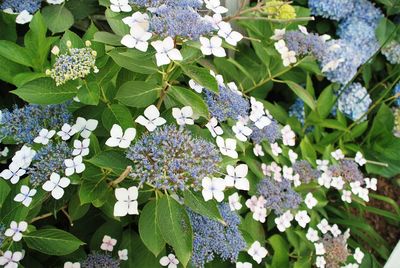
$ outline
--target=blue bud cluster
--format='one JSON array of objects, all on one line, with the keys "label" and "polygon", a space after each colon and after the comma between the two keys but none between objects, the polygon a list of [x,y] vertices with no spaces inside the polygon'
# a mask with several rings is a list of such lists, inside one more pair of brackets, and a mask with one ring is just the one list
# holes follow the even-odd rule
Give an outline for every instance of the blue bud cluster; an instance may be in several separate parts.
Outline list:
[{"label": "blue bud cluster", "polygon": [[274,143],[282,137],[280,130],[279,124],[274,120],[272,120],[270,124],[262,129],[260,129],[254,125],[254,123],[250,121],[248,127],[252,129],[253,132],[250,136],[250,138],[253,142],[258,144],[262,142],[262,141],[266,141],[270,143]]},{"label": "blue bud cluster", "polygon": [[295,174],[298,174],[301,181],[305,183],[308,183],[319,178],[321,174],[321,172],[313,168],[308,161],[304,160],[300,160],[295,162],[292,167]]},{"label": "blue bud cluster", "polygon": [[359,166],[358,165],[355,161],[351,160],[340,160],[338,164],[330,166],[328,170],[333,177],[337,177],[341,176],[344,180],[350,183],[350,182],[354,182],[359,181],[362,185],[364,182],[364,178],[363,173],[359,170]]},{"label": "blue bud cluster", "polygon": [[317,34],[312,33],[306,34],[298,30],[294,31],[289,31],[285,33],[284,37],[283,37],[289,50],[296,52],[296,55],[302,56],[313,55],[317,60],[321,60],[325,54],[326,46],[326,42],[322,37]]},{"label": "blue bud cluster", "polygon": [[41,0],[28,0],[30,1],[24,0],[5,0],[1,3],[0,8],[1,10],[10,9],[14,12],[19,13],[25,10],[32,14],[39,10],[41,6]]},{"label": "blue bud cluster", "polygon": [[368,110],[372,102],[367,90],[359,83],[353,83],[346,88],[341,90],[345,90],[340,95],[338,101],[338,109],[349,118],[354,121],[359,120],[364,120],[367,118],[364,115]]},{"label": "blue bud cluster", "polygon": [[381,51],[382,51],[382,53],[391,64],[400,64],[400,43],[394,40],[393,40],[383,47]]},{"label": "blue bud cluster", "polygon": [[355,2],[354,0],[308,0],[308,4],[312,14],[326,18],[338,21],[345,18],[349,16],[354,8]]},{"label": "blue bud cluster", "polygon": [[120,261],[115,259],[111,256],[109,254],[98,252],[91,252],[87,257],[82,263],[81,266],[83,268],[119,268],[120,266]]},{"label": "blue bud cluster", "polygon": [[395,104],[400,107],[400,82],[396,84],[393,90],[393,95],[398,96],[395,100]]}]

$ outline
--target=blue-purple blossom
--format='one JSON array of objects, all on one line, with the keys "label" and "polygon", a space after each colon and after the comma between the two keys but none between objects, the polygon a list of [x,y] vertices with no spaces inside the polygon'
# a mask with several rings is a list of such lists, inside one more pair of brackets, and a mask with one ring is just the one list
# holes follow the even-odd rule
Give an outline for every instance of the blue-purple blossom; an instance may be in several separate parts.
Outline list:
[{"label": "blue-purple blossom", "polygon": [[82,263],[81,266],[83,268],[119,268],[120,266],[120,261],[115,259],[111,256],[109,254],[98,252],[91,252],[87,257]]},{"label": "blue-purple blossom", "polygon": [[367,112],[372,102],[367,90],[359,83],[354,83],[342,90],[345,90],[340,95],[338,99],[338,108],[343,114],[349,118],[354,121],[359,120],[365,120],[367,116],[364,116]]},{"label": "blue-purple blossom", "polygon": [[160,189],[181,190],[192,188],[196,190],[200,190],[202,178],[210,176],[219,170],[219,165],[221,158],[218,150],[214,144],[201,138],[193,137],[189,131],[183,128],[178,128],[174,125],[165,125],[150,133],[146,133],[133,145],[128,149],[127,158],[133,161],[134,167],[131,176],[140,180],[141,184],[145,183],[149,183]]},{"label": "blue-purple blossom", "polygon": [[397,96],[397,98],[395,100],[395,104],[400,107],[400,82],[396,84],[393,90],[393,95]]},{"label": "blue-purple blossom", "polygon": [[37,152],[33,159],[33,163],[28,169],[27,174],[29,174],[32,185],[36,186],[40,185],[49,179],[53,172],[57,173],[61,173],[65,170],[64,160],[71,157],[72,150],[69,148],[67,143],[63,141],[59,143],[50,142],[39,150]]},{"label": "blue-purple blossom", "polygon": [[266,141],[270,143],[274,143],[281,138],[282,134],[281,134],[279,125],[275,120],[271,120],[271,123],[267,126],[266,126],[262,129],[257,128],[254,123],[250,121],[248,127],[252,128],[252,133],[250,136],[250,138],[253,142],[258,144],[262,142],[262,141]]},{"label": "blue-purple blossom", "polygon": [[359,170],[359,166],[358,165],[355,161],[351,160],[340,160],[338,164],[330,166],[328,169],[330,173],[330,175],[334,177],[338,177],[340,176],[346,181],[350,183],[350,182],[354,182],[359,181],[357,182],[363,183],[364,182],[364,178],[363,173]]},{"label": "blue-purple blossom", "polygon": [[231,211],[229,205],[226,203],[221,203],[218,208],[225,224],[194,212],[189,209],[187,209],[193,231],[193,251],[192,262],[195,267],[204,267],[205,264],[212,261],[217,256],[223,260],[229,260],[232,262],[236,262],[240,251],[244,250],[246,246],[245,240],[239,230],[240,218],[234,211]]},{"label": "blue-purple blossom", "polygon": [[226,121],[228,119],[238,120],[241,117],[247,117],[250,109],[250,105],[249,101],[235,92],[228,88],[220,85],[219,88],[219,95],[209,90],[205,90],[205,100],[208,106],[211,116],[216,118],[220,122]]},{"label": "blue-purple blossom", "polygon": [[10,9],[14,12],[19,13],[25,10],[29,12],[31,14],[35,13],[41,6],[41,0],[4,0],[2,4],[1,2],[0,8],[1,10]]},{"label": "blue-purple blossom", "polygon": [[383,17],[383,14],[381,10],[375,6],[375,4],[370,1],[366,0],[354,0],[354,9],[351,10],[351,15],[367,22],[368,24],[376,26],[381,18]]},{"label": "blue-purple blossom", "polygon": [[324,56],[326,48],[326,43],[322,37],[317,34],[312,33],[305,34],[298,30],[294,31],[289,31],[285,33],[284,38],[287,46],[290,51],[295,51],[296,55],[303,56],[311,55],[320,60]]},{"label": "blue-purple blossom", "polygon": [[400,64],[400,43],[394,40],[393,40],[383,47],[381,51],[382,53],[391,64]]},{"label": "blue-purple blossom", "polygon": [[304,103],[302,99],[298,98],[297,97],[294,103],[289,109],[289,116],[297,118],[302,125],[304,125],[305,121],[305,112]]},{"label": "blue-purple blossom", "polygon": [[0,247],[4,246],[3,245],[3,243],[5,239],[5,233],[4,235],[5,230],[5,226],[2,224],[0,224]]},{"label": "blue-purple blossom", "polygon": [[312,15],[321,16],[329,19],[336,20],[340,20],[347,17],[351,14],[354,9],[354,4],[355,6],[354,0],[309,0],[308,3]]},{"label": "blue-purple blossom", "polygon": [[313,168],[309,162],[305,160],[301,160],[295,162],[292,167],[295,174],[298,174],[299,176],[300,181],[305,182],[303,183],[308,183],[319,178],[321,174],[321,172]]},{"label": "blue-purple blossom", "polygon": [[323,244],[325,251],[324,257],[326,262],[326,267],[332,267],[330,268],[338,267],[342,267],[345,262],[350,254],[349,250],[347,246],[348,233],[341,234],[335,237],[328,232],[321,238],[319,242]]},{"label": "blue-purple blossom", "polygon": [[0,137],[9,137],[20,143],[32,143],[35,137],[37,137],[42,128],[51,129],[60,129],[64,123],[71,123],[72,115],[68,110],[68,104],[51,105],[41,106],[39,105],[29,104],[21,108],[14,106],[13,111],[3,110],[0,124]]},{"label": "blue-purple blossom", "polygon": [[291,209],[295,209],[298,207],[302,200],[301,196],[296,192],[292,189],[290,181],[285,179],[279,182],[267,177],[260,182],[257,187],[257,192],[264,197],[266,202],[265,206],[266,208],[274,211],[276,215],[281,215],[287,210]]}]

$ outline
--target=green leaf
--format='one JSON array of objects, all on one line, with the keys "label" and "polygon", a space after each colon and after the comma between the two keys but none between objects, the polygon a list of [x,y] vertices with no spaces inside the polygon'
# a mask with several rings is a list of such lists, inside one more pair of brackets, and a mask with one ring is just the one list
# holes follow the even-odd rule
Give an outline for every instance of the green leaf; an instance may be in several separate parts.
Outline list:
[{"label": "green leaf", "polygon": [[201,194],[192,192],[192,191],[187,190],[183,192],[184,196],[184,201],[185,205],[195,212],[202,215],[221,222],[224,222],[222,217],[217,206],[217,203],[213,200],[206,202],[202,196]]},{"label": "green leaf", "polygon": [[158,71],[157,67],[154,62],[154,55],[149,53],[145,53],[132,49],[128,50],[124,49],[114,49],[107,53],[112,57],[116,64],[122,67],[134,72],[145,74],[152,74]]},{"label": "green leaf", "polygon": [[31,81],[23,85],[12,92],[20,97],[24,100],[30,103],[40,104],[44,105],[51,104],[56,104],[61,103],[72,98],[77,95],[77,90],[73,83],[67,83],[60,86],[56,86],[55,82],[50,78],[41,78],[36,80]]},{"label": "green leaf", "polygon": [[182,65],[180,66],[185,74],[192,79],[197,83],[206,88],[218,94],[219,93],[218,84],[215,78],[210,73],[208,69],[203,68],[191,65]]},{"label": "green leaf", "polygon": [[154,200],[147,203],[140,214],[139,223],[139,233],[141,238],[143,242],[150,251],[156,256],[163,250],[165,246],[165,242],[159,230],[157,223],[157,210],[156,201]]},{"label": "green leaf", "polygon": [[33,249],[45,254],[49,255],[60,256],[67,255],[73,252],[78,249],[82,245],[84,245],[84,243],[71,234],[61,230],[55,229],[42,229],[26,234],[24,234],[23,238],[29,248]]},{"label": "green leaf", "polygon": [[384,16],[380,21],[375,31],[377,37],[380,44],[382,45],[391,40],[394,36],[394,34],[396,30],[396,26],[393,22],[386,18]]},{"label": "green leaf", "polygon": [[311,110],[315,110],[316,108],[315,100],[313,98],[305,89],[296,83],[291,81],[284,81],[295,94],[304,101],[304,103],[308,105],[311,109]]},{"label": "green leaf", "polygon": [[16,43],[6,40],[0,40],[0,56],[2,56],[16,63],[26,66],[33,67],[32,60],[32,56],[29,50],[16,44]]},{"label": "green leaf", "polygon": [[87,168],[83,174],[82,179],[82,183],[79,190],[79,198],[81,204],[93,203],[96,199],[102,199],[108,191],[108,185],[106,181],[107,176],[101,173],[96,169],[91,169]]},{"label": "green leaf", "polygon": [[201,116],[205,118],[209,118],[209,114],[207,106],[202,98],[192,90],[185,88],[176,86],[172,86],[167,92],[168,96],[170,97],[177,102],[178,102],[185,106],[191,106],[193,109],[195,116]]},{"label": "green leaf", "polygon": [[75,194],[71,199],[68,205],[68,213],[72,221],[73,220],[74,221],[79,219],[83,217],[88,211],[90,207],[90,204],[85,204],[81,205],[79,195]]},{"label": "green leaf", "polygon": [[165,194],[159,201],[157,205],[157,220],[158,226],[162,235],[167,243],[173,247],[177,257],[185,268],[191,257],[193,239],[191,226],[189,218],[183,206],[169,196]]},{"label": "green leaf", "polygon": [[307,137],[306,137],[301,141],[300,146],[303,158],[307,159],[310,163],[315,163],[316,159],[316,152],[311,143]]},{"label": "green leaf", "polygon": [[98,167],[102,168],[107,169],[113,172],[114,174],[119,175],[124,171],[125,171],[126,167],[132,164],[125,156],[123,152],[121,152],[113,150],[107,150],[109,151],[104,151],[99,154],[96,155],[92,158],[86,161]]},{"label": "green leaf", "polygon": [[11,190],[10,186],[9,186],[5,180],[0,180],[0,209],[1,209],[7,197]]},{"label": "green leaf", "polygon": [[113,124],[117,124],[119,125],[124,129],[130,128],[133,127],[133,121],[131,113],[128,108],[122,105],[118,104],[113,104],[111,105],[105,109],[102,115],[102,120],[104,127],[108,130],[112,129]]},{"label": "green leaf", "polygon": [[91,81],[91,82],[84,83],[79,89],[77,95],[79,99],[83,104],[92,105],[96,105],[99,103],[100,97],[100,88],[96,82],[95,81]]},{"label": "green leaf", "polygon": [[271,236],[268,240],[274,251],[272,255],[272,262],[271,267],[277,268],[284,267],[289,267],[289,248],[287,243],[282,237],[282,236],[276,234],[276,235]]},{"label": "green leaf", "polygon": [[336,101],[336,97],[333,93],[332,86],[329,86],[323,90],[320,95],[317,102],[317,109],[321,119],[328,117],[332,109],[332,108]]},{"label": "green leaf", "polygon": [[148,106],[152,104],[159,96],[161,88],[154,84],[149,82],[141,81],[131,81],[122,85],[119,89],[115,98],[122,103],[128,106],[139,108],[143,108]]},{"label": "green leaf", "polygon": [[120,36],[124,36],[124,35],[129,33],[129,26],[125,24],[122,20],[123,16],[121,14],[110,11],[112,10],[107,9],[105,13],[107,21],[114,33],[115,33]]},{"label": "green leaf", "polygon": [[2,80],[11,84],[13,84],[18,86],[18,79],[16,82],[16,74],[17,74],[29,71],[28,67],[21,65],[10,60],[0,55],[0,66],[7,66],[7,68],[0,68],[0,80]]},{"label": "green leaf", "polygon": [[117,46],[121,45],[121,37],[117,35],[108,32],[102,31],[98,32],[97,31],[94,35],[94,41],[98,42],[115,46]]},{"label": "green leaf", "polygon": [[48,5],[42,9],[42,14],[45,21],[49,29],[54,33],[64,32],[65,31],[69,29],[74,23],[74,18],[72,14],[68,9],[63,6],[65,5]]}]

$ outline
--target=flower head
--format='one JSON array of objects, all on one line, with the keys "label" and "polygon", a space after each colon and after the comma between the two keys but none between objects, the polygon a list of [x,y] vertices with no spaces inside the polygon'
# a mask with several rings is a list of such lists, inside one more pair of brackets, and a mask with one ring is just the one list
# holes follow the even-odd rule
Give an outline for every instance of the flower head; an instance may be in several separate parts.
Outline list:
[{"label": "flower head", "polygon": [[5,10],[10,9],[12,12],[19,13],[25,10],[31,14],[35,13],[36,11],[40,9],[42,0],[32,0],[28,1],[24,0],[5,0],[1,3],[0,8],[1,10]]},{"label": "flower head", "polygon": [[105,253],[95,252],[91,252],[87,257],[82,263],[81,267],[84,268],[101,268],[105,267],[110,268],[119,268],[120,264],[119,260],[114,259],[111,255]]},{"label": "flower head", "polygon": [[338,109],[348,117],[354,121],[359,120],[363,121],[367,119],[364,115],[368,110],[372,102],[367,90],[361,84],[357,83],[352,83],[348,88],[344,89],[344,92],[340,96],[338,100]]}]

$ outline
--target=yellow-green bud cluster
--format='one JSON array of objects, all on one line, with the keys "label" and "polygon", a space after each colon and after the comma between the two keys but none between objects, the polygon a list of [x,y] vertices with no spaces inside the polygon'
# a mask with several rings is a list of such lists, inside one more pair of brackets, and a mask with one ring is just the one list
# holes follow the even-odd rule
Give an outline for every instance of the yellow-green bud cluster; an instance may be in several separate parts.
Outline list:
[{"label": "yellow-green bud cluster", "polygon": [[266,3],[266,12],[268,13],[268,17],[275,19],[292,19],[296,18],[296,12],[293,6],[283,1],[270,1]]},{"label": "yellow-green bud cluster", "polygon": [[394,121],[394,127],[393,132],[395,136],[400,138],[400,108],[395,108],[393,109]]},{"label": "yellow-green bud cluster", "polygon": [[80,78],[85,78],[92,70],[96,73],[98,70],[95,64],[97,55],[96,51],[90,48],[91,43],[87,40],[86,45],[88,47],[82,48],[72,48],[71,42],[67,42],[68,52],[59,56],[58,57],[59,50],[57,46],[52,49],[52,53],[58,56],[52,69],[46,71],[46,74],[50,76],[55,80],[57,86],[61,85],[65,83],[70,80],[74,80]]}]

